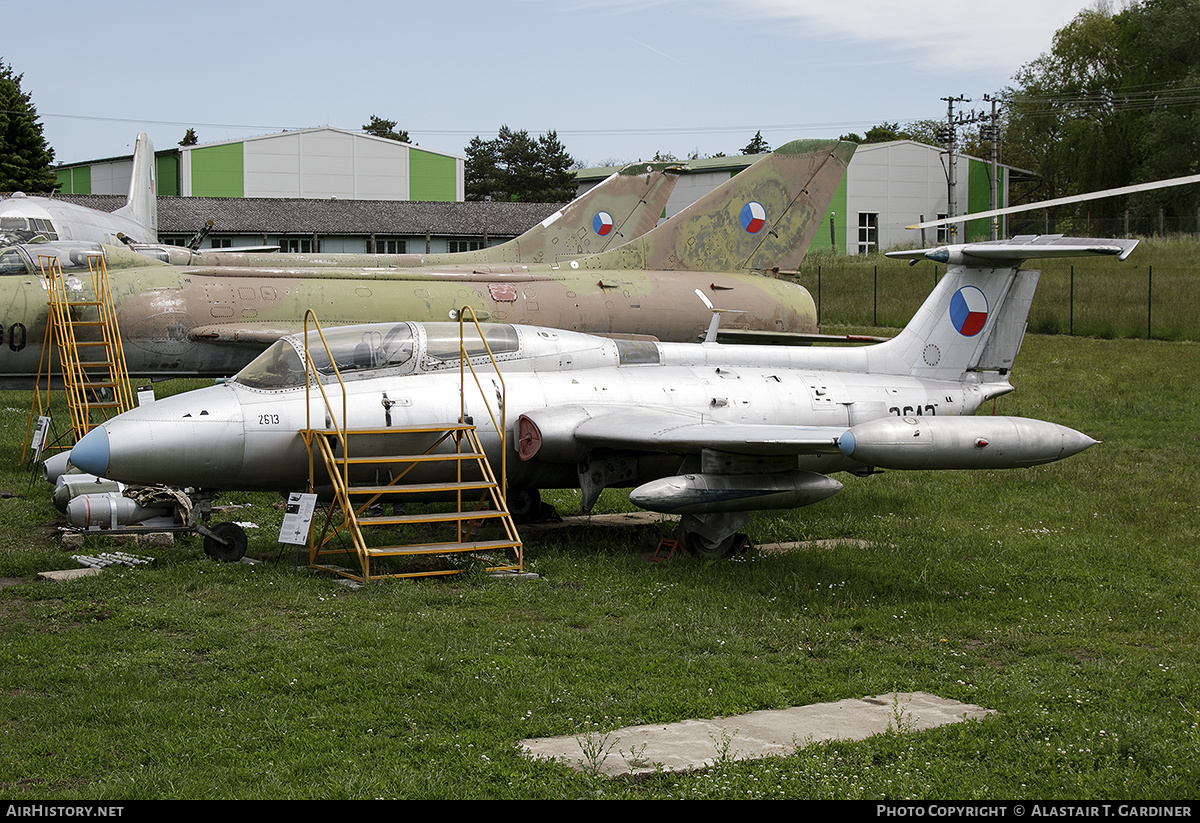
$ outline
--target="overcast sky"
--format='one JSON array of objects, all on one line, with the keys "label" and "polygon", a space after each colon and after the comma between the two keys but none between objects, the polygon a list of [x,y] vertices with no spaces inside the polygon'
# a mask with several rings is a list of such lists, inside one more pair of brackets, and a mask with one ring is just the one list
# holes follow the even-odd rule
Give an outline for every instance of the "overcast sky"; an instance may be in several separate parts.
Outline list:
[{"label": "overcast sky", "polygon": [[947,96],[966,95],[982,108],[981,98],[1010,84],[1017,68],[1050,49],[1054,32],[1091,4],[1075,0],[1008,0],[1004,4],[943,0],[607,0],[446,0],[440,2],[207,0],[203,2],[68,0],[0,0],[1,59],[23,75],[22,88],[31,94],[57,161],[72,162],[130,154],[138,131],[149,132],[157,148],[173,147],[192,126],[203,143],[324,125],[357,131],[375,114],[398,122],[420,146],[460,155],[471,136],[493,137],[501,124],[535,134],[555,130],[571,155],[591,166],[649,158],[657,152],[735,154],[759,129],[773,148],[797,138],[833,137],[880,123],[945,118]]}]

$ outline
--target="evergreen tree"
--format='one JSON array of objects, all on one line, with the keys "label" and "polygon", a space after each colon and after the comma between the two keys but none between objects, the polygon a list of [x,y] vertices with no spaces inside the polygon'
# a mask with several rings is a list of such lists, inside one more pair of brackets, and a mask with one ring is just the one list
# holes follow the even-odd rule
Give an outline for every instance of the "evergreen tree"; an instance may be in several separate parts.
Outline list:
[{"label": "evergreen tree", "polygon": [[574,161],[558,138],[556,132],[553,130],[538,138],[538,160],[540,185],[534,192],[533,202],[564,202],[574,198],[576,190],[575,177],[571,170],[574,165]]},{"label": "evergreen tree", "polygon": [[382,119],[375,115],[371,115],[369,123],[363,126],[362,130],[367,133],[376,136],[405,143],[411,143],[408,132],[404,130],[397,131],[397,121]]},{"label": "evergreen tree", "polygon": [[20,88],[23,75],[15,74],[10,66],[0,60],[0,191],[50,192],[57,189],[59,185],[51,166],[54,156],[53,150],[47,145],[43,135],[43,129],[29,95]]},{"label": "evergreen tree", "polygon": [[497,139],[486,141],[476,136],[466,146],[465,188],[467,200],[491,199],[521,202],[564,202],[573,198],[575,191],[574,177],[571,173],[574,161],[553,131],[534,139],[526,130],[514,131],[506,125],[500,128]]},{"label": "evergreen tree", "polygon": [[465,151],[466,158],[464,180],[466,200],[476,201],[498,199],[501,189],[498,147],[496,140],[485,141],[476,135],[466,146]]},{"label": "evergreen tree", "polygon": [[765,139],[761,136],[761,131],[757,131],[755,135],[747,145],[741,149],[740,154],[745,155],[760,154],[770,152],[771,148]]},{"label": "evergreen tree", "polygon": [[179,141],[178,145],[183,146],[192,146],[197,145],[199,141],[194,128],[189,127],[186,132],[183,138]]}]

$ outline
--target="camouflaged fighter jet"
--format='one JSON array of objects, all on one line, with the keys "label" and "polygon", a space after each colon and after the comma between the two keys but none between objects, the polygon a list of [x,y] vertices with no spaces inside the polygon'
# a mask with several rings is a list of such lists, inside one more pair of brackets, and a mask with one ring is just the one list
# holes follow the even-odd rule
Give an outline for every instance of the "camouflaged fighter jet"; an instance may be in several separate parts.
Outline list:
[{"label": "camouflaged fighter jet", "polygon": [[118,244],[122,235],[135,243],[153,244],[157,242],[157,214],[154,147],[148,135],[140,132],[136,140],[130,186],[126,205],[110,213],[47,197],[29,196],[19,192],[0,202],[0,245],[58,240]]},{"label": "camouflaged fighter jet", "polygon": [[46,294],[37,257],[56,255],[80,299],[87,299],[90,282],[71,271],[85,271],[89,254],[104,253],[130,375],[145,377],[232,375],[278,338],[301,329],[305,310],[313,309],[324,326],[380,321],[453,319],[464,305],[483,320],[529,324],[611,335],[636,335],[677,342],[702,339],[713,307],[731,311],[722,334],[753,332],[810,335],[816,332],[815,305],[806,289],[770,275],[796,269],[818,228],[854,150],[854,144],[835,141],[798,141],[779,148],[656,228],[616,248],[539,264],[487,264],[422,268],[261,266],[252,268],[167,265],[130,249],[58,243],[0,249],[0,323],[4,336],[0,350],[0,382],[26,386],[37,373],[46,332]]},{"label": "camouflaged fighter jet", "polygon": [[[443,426],[459,419],[461,401],[495,467],[502,465],[496,419],[505,420],[508,486],[530,501],[541,488],[581,488],[585,512],[605,487],[631,487],[630,502],[644,509],[681,515],[680,540],[695,554],[720,557],[735,549],[751,511],[804,506],[825,499],[843,488],[832,472],[867,474],[874,469],[993,469],[1027,467],[1064,458],[1094,445],[1094,439],[1054,422],[974,414],[985,402],[1014,390],[1009,379],[1040,273],[1019,268],[1024,259],[1101,254],[1125,259],[1138,242],[1046,236],[891,254],[947,264],[948,270],[906,328],[891,341],[863,347],[817,348],[629,341],[526,326],[488,325],[464,342],[482,382],[461,384],[459,324],[393,323],[326,330],[327,349],[313,341],[314,379],[330,397],[306,393],[305,336],[282,338],[227,384],[185,393],[121,414],[85,435],[69,454],[72,464],[84,471],[129,483],[229,490],[304,490],[310,467],[300,430],[330,418],[350,429],[372,430],[353,440],[353,459],[379,458],[375,465],[350,467],[352,480],[375,482],[392,471],[409,483],[444,482],[456,468],[437,469],[386,455],[421,455],[437,441],[438,433],[385,433],[389,427]],[[495,411],[501,387],[481,356],[484,341],[500,363],[505,418]]]}]

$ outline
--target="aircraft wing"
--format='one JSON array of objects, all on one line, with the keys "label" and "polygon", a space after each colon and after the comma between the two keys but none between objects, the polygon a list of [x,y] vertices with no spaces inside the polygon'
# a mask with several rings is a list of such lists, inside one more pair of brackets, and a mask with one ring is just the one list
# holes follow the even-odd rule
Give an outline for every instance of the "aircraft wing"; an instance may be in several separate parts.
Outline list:
[{"label": "aircraft wing", "polygon": [[544,450],[548,456],[581,455],[594,448],[680,454],[697,454],[706,449],[746,455],[836,454],[838,438],[845,433],[846,427],[795,426],[721,422],[710,417],[680,411],[624,406],[564,407],[539,410],[522,415],[519,425],[519,453],[523,459],[530,459]]},{"label": "aircraft wing", "polygon": [[864,344],[885,342],[891,338],[865,335],[839,335],[812,333],[799,333],[764,331],[745,329],[717,329],[717,342],[722,343],[773,345],[808,345],[826,343],[855,343]]},{"label": "aircraft wing", "polygon": [[960,244],[927,249],[887,252],[885,256],[916,261],[923,259],[950,265],[985,265],[990,261],[1010,265],[1027,259],[1100,255],[1116,256],[1121,260],[1125,260],[1139,242],[1135,239],[1100,239],[1067,237],[1060,235],[1023,235],[1004,240]]}]

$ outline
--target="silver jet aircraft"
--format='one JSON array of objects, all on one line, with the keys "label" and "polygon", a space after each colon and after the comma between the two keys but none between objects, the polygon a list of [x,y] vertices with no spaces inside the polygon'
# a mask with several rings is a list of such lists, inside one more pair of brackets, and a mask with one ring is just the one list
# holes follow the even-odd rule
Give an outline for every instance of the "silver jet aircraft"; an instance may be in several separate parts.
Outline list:
[{"label": "silver jet aircraft", "polygon": [[[1077,431],[1046,421],[973,414],[983,403],[1013,390],[1008,378],[1020,345],[1039,272],[1019,269],[1027,258],[1101,254],[1126,258],[1138,241],[1026,236],[1009,240],[892,254],[948,264],[948,271],[900,335],[878,345],[826,349],[614,340],[561,330],[501,324],[482,327],[504,377],[509,488],[534,500],[540,488],[581,488],[585,512],[605,487],[632,487],[631,502],[644,509],[682,515],[679,534],[689,551],[721,557],[735,548],[753,510],[797,507],[822,500],[843,488],[832,472],[869,473],[871,469],[993,469],[1031,466],[1071,456],[1096,442]],[[308,484],[308,456],[300,435],[309,410],[318,429],[327,415],[319,393],[306,400],[303,336],[289,336],[278,341],[227,384],[186,393],[119,415],[82,437],[69,458],[81,470],[129,483],[230,490],[301,490]],[[458,324],[402,322],[326,330],[332,356],[345,382],[346,416],[341,420],[341,394],[324,348],[312,351],[326,391],[331,393],[334,421],[353,429],[445,424],[458,420],[461,399]],[[485,407],[496,402],[498,386],[479,391],[469,381],[464,401],[496,466],[501,442]],[[357,456],[421,453],[421,445],[407,435],[358,445]],[[474,364],[483,350],[478,336],[466,342]],[[435,479],[410,474],[413,483]]]},{"label": "silver jet aircraft", "polygon": [[0,202],[0,245],[59,240],[111,244],[120,244],[122,236],[136,243],[157,244],[157,213],[155,159],[153,145],[147,134],[139,133],[136,140],[129,191],[126,205],[110,213],[48,197],[26,195],[19,192]]}]

